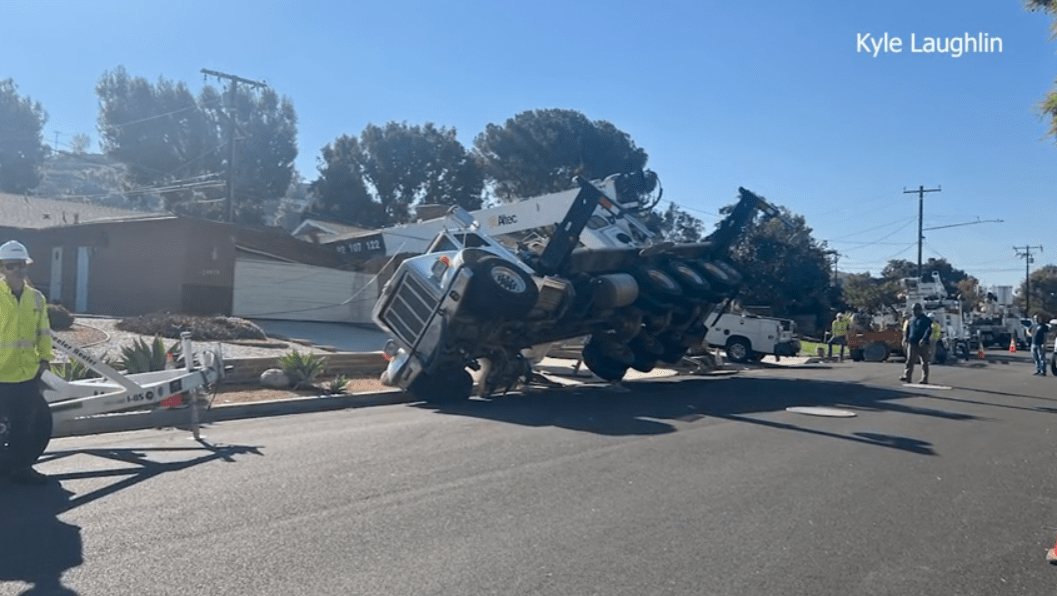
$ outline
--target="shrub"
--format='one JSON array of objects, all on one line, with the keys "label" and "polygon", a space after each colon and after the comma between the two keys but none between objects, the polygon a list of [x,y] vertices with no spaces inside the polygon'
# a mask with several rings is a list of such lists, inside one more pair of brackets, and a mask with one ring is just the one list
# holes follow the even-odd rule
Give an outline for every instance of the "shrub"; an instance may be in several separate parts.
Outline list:
[{"label": "shrub", "polygon": [[149,343],[141,338],[135,339],[131,346],[122,347],[122,355],[118,362],[118,367],[131,374],[164,370],[170,354],[174,359],[179,356],[181,351],[179,343],[175,343],[166,351],[161,337],[155,337],[153,341]]},{"label": "shrub", "polygon": [[344,375],[338,375],[329,381],[324,388],[327,394],[334,395],[346,393],[346,387],[349,381],[348,377]]},{"label": "shrub", "polygon": [[74,381],[100,377],[100,375],[77,360],[71,360],[63,366],[55,367],[62,369],[54,371],[67,381]]},{"label": "shrub", "polygon": [[251,321],[235,317],[216,316],[208,317],[177,314],[163,312],[122,319],[115,325],[119,330],[146,335],[153,335],[173,339],[179,339],[182,332],[190,332],[192,341],[220,341],[242,339],[268,339],[261,328]]},{"label": "shrub", "polygon": [[61,305],[57,304],[47,304],[50,329],[54,331],[62,331],[69,330],[74,325],[74,316]]},{"label": "shrub", "polygon": [[295,349],[293,351],[284,355],[279,358],[279,366],[289,377],[295,389],[310,386],[316,378],[324,369],[324,362],[322,357],[309,353],[302,354]]}]

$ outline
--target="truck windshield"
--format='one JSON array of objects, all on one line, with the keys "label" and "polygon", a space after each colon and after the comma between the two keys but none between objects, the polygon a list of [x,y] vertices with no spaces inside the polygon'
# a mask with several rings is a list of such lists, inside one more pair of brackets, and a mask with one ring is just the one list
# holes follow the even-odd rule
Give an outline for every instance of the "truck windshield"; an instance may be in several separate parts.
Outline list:
[{"label": "truck windshield", "polygon": [[460,247],[456,245],[452,239],[446,234],[440,234],[434,241],[426,253],[446,252],[458,250]]}]

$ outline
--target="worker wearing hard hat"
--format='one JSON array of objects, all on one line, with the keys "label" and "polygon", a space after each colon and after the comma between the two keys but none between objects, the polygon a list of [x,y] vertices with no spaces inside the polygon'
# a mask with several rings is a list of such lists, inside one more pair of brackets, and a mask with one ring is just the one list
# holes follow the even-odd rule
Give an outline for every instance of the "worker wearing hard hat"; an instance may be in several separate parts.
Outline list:
[{"label": "worker wearing hard hat", "polygon": [[0,473],[5,473],[10,481],[21,484],[45,484],[48,477],[31,468],[47,446],[51,433],[51,417],[50,410],[41,393],[40,376],[49,368],[52,357],[50,331],[46,302],[43,295],[27,283],[27,267],[32,261],[25,246],[15,240],[0,245],[0,273],[4,279],[0,283],[0,422],[6,421],[1,432],[7,435],[0,443],[7,443],[6,452],[0,450]]},{"label": "worker wearing hard hat", "polygon": [[835,344],[840,346],[839,359],[843,362],[845,349],[847,342],[847,336],[850,325],[851,313],[845,314],[840,312],[833,322],[831,328],[831,336],[827,341],[829,358],[833,358],[833,347]]},{"label": "worker wearing hard hat", "polygon": [[930,338],[932,323],[931,319],[924,314],[922,305],[916,302],[913,306],[913,317],[906,323],[904,337],[904,344],[907,349],[907,358],[904,372],[899,380],[911,382],[914,366],[919,359],[922,367],[921,384],[927,384],[929,375],[930,349]]}]

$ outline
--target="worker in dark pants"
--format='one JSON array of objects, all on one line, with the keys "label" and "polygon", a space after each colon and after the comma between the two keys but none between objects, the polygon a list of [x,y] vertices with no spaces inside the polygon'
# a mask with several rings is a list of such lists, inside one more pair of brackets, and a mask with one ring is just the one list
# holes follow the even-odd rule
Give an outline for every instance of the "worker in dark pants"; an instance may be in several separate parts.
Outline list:
[{"label": "worker in dark pants", "polygon": [[929,379],[929,363],[931,358],[930,341],[932,326],[932,320],[923,313],[923,306],[916,302],[913,306],[913,316],[908,322],[905,328],[904,345],[907,350],[907,358],[904,372],[900,380],[906,382],[911,382],[915,363],[920,360],[922,368],[922,375],[921,384],[927,384]]},{"label": "worker in dark pants", "polygon": [[42,294],[27,283],[27,266],[32,262],[25,247],[15,240],[0,245],[0,273],[4,278],[0,283],[0,428],[0,471],[12,482],[20,484],[45,484],[48,478],[32,467],[46,448],[51,434],[51,413],[41,393],[41,374],[50,368],[52,356],[50,330],[46,302]]},{"label": "worker in dark pants", "polygon": [[851,313],[839,313],[833,322],[831,328],[831,335],[827,342],[828,346],[828,358],[833,358],[833,345],[840,345],[839,356],[840,361],[844,361],[844,354],[847,344],[847,336],[850,324]]}]

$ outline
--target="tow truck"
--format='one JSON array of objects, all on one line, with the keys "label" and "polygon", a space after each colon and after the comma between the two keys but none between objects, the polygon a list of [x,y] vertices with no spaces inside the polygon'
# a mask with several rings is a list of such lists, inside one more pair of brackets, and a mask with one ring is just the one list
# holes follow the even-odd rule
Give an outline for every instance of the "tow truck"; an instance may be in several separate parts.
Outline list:
[{"label": "tow truck", "polygon": [[[186,395],[191,397],[190,412],[193,431],[197,437],[197,411],[194,397],[221,381],[226,371],[222,356],[217,350],[207,349],[194,352],[189,333],[184,332],[181,338],[183,365],[174,362],[174,368],[158,371],[129,374],[122,373],[93,355],[57,336],[52,336],[52,346],[103,377],[69,381],[49,370],[43,373],[41,379],[43,400],[36,403],[41,410],[46,406],[50,411],[50,417],[39,411],[33,417],[36,422],[28,440],[42,453],[53,434],[61,433],[65,425],[78,418],[133,410],[181,406]],[[0,416],[0,468],[6,464],[4,452],[11,429],[10,421]]]},{"label": "tow truck", "polygon": [[592,183],[577,176],[574,201],[546,239],[522,242],[512,249],[484,231],[470,214],[455,206],[425,254],[404,260],[384,287],[371,315],[374,322],[391,336],[383,351],[391,363],[381,377],[383,383],[401,388],[427,403],[464,400],[473,394],[475,370],[478,395],[485,396],[510,389],[532,378],[532,364],[551,342],[587,336],[581,353],[583,364],[603,381],[620,381],[629,368],[648,372],[659,362],[678,363],[690,348],[701,344],[707,331],[703,317],[717,304],[736,293],[742,275],[726,260],[730,247],[758,210],[777,218],[778,210],[750,191],[739,188],[740,199],[715,232],[700,243],[677,244],[662,240],[634,216],[630,200],[623,203],[610,179]]}]

